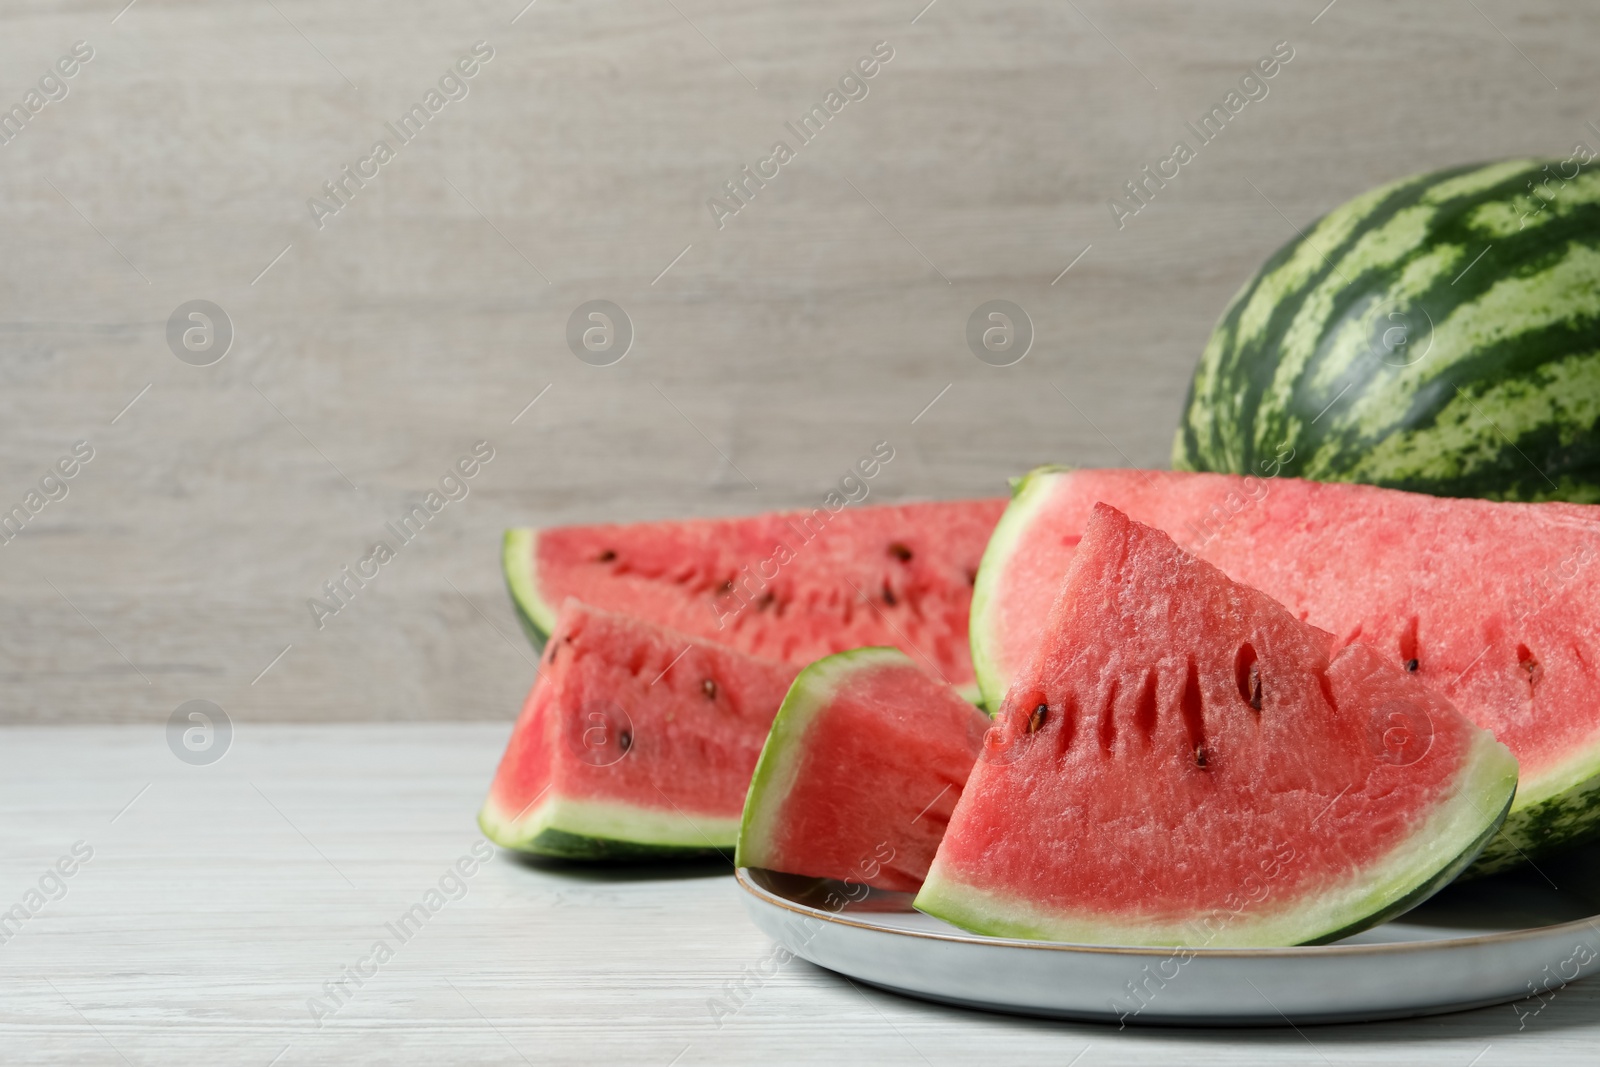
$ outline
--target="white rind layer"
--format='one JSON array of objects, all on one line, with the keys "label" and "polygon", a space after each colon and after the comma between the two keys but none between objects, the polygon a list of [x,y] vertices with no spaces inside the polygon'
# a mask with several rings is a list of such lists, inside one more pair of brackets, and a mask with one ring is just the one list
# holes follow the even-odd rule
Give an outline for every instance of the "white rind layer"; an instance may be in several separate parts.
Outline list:
[{"label": "white rind layer", "polygon": [[547,603],[539,594],[536,552],[539,530],[531,528],[507,529],[504,537],[502,563],[505,577],[514,599],[526,617],[538,630],[547,635],[553,631],[556,624],[557,608]]},{"label": "white rind layer", "polygon": [[740,819],[598,801],[553,796],[520,813],[501,812],[491,798],[479,814],[479,823],[487,837],[504,847],[537,851],[538,838],[547,831],[650,847],[727,850],[734,846],[740,826]]},{"label": "white rind layer", "polygon": [[1016,483],[1012,499],[995,528],[982,556],[975,582],[969,617],[969,642],[979,700],[975,701],[992,714],[999,708],[1011,678],[1008,669],[995,658],[1003,642],[987,638],[998,623],[998,589],[1017,542],[1030,530],[1035,512],[1048,501],[1060,475],[1069,469],[1062,466],[1036,469]]}]

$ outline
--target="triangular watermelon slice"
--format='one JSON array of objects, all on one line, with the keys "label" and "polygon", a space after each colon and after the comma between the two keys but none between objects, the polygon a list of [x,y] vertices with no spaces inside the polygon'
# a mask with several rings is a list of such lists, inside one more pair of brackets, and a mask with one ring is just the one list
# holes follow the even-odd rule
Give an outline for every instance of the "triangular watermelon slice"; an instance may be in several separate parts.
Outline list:
[{"label": "triangular watermelon slice", "polygon": [[994,707],[1029,658],[1092,508],[1101,500],[1169,533],[1181,547],[1277,599],[1299,617],[1336,635],[1335,649],[1358,640],[1410,671],[1509,747],[1521,766],[1520,789],[1502,832],[1487,847],[1472,873],[1486,873],[1600,834],[1600,627],[1593,621],[1600,598],[1600,507],[1565,503],[1515,503],[1441,498],[1367,486],[1203,473],[1042,468],[1022,479],[985,555],[974,599],[972,633],[974,658],[987,703]]},{"label": "triangular watermelon slice", "polygon": [[508,530],[502,559],[508,586],[530,637],[539,645],[554,625],[556,608],[568,597],[725,644],[757,657],[804,665],[832,653],[863,646],[895,645],[928,670],[976,698],[967,633],[972,587],[983,550],[1006,502],[994,499],[874,506],[852,505],[836,492],[819,508],[746,517]]},{"label": "triangular watermelon slice", "polygon": [[839,653],[810,665],[796,678],[774,722],[747,794],[736,856],[736,865],[857,883],[887,890],[914,892],[920,886],[990,725],[988,718],[952,688],[930,677],[899,649],[879,647]]},{"label": "triangular watermelon slice", "polygon": [[548,856],[584,859],[653,857],[734,849],[746,790],[770,725],[797,670],[570,600],[556,619],[540,665],[540,674],[517,721],[478,821],[486,837],[505,847]]},{"label": "triangular watermelon slice", "polygon": [[1349,645],[1330,661],[1333,636],[1297,619],[1271,598],[1181,551],[1166,535],[1099,504],[1087,524],[1034,656],[1005,697],[996,726],[1011,757],[978,762],[915,906],[980,933],[1075,942],[1139,945],[1269,946],[1329,942],[1416,905],[1462,870],[1499,826],[1516,787],[1517,764],[1506,749],[1411,675],[1363,645]]}]

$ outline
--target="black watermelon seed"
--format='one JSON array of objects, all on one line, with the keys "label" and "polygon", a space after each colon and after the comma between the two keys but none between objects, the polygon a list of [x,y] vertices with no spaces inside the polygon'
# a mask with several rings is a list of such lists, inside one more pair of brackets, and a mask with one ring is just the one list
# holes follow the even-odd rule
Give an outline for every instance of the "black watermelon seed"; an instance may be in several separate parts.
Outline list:
[{"label": "black watermelon seed", "polygon": [[1205,747],[1202,745],[1195,748],[1195,757],[1196,765],[1201,768],[1205,768],[1208,763],[1208,754]]},{"label": "black watermelon seed", "polygon": [[913,554],[909,547],[896,541],[888,546],[888,553],[902,563],[908,562],[913,558]]},{"label": "black watermelon seed", "polygon": [[620,749],[624,752],[628,751],[631,747],[632,743],[632,737],[631,732],[624,730],[619,733],[618,741]]},{"label": "black watermelon seed", "polygon": [[1411,672],[1416,672],[1419,668],[1419,659],[1413,658],[1406,661],[1405,666],[1406,671]]},{"label": "black watermelon seed", "polygon": [[717,697],[718,687],[714,680],[707,678],[702,682],[702,691],[707,698],[713,700]]},{"label": "black watermelon seed", "polygon": [[608,549],[602,552],[597,558],[597,562],[610,562],[616,559],[616,552],[612,550]]},{"label": "black watermelon seed", "polygon": [[891,588],[885,583],[882,589],[882,598],[887,605],[892,606],[897,605],[897,599]]},{"label": "black watermelon seed", "polygon": [[1249,672],[1249,680],[1251,691],[1249,703],[1251,708],[1257,711],[1261,711],[1263,702],[1262,693],[1262,683],[1258,664],[1252,662]]}]

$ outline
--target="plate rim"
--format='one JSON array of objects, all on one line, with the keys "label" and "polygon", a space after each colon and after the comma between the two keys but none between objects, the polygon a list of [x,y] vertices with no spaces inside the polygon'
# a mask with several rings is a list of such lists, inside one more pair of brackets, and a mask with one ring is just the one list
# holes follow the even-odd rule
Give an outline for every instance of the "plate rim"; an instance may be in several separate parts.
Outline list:
[{"label": "plate rim", "polygon": [[1383,956],[1415,951],[1439,951],[1521,941],[1532,938],[1586,930],[1600,937],[1600,913],[1555,925],[1420,941],[1243,948],[1171,945],[1163,946],[1125,946],[1004,938],[973,934],[911,930],[868,922],[792,901],[755,883],[749,867],[735,868],[736,883],[747,893],[761,901],[802,916],[879,933],[953,943],[1110,956],[1146,956],[1165,958],[1179,950],[1197,957],[1221,959],[1267,958],[1274,959],[1378,955]]}]

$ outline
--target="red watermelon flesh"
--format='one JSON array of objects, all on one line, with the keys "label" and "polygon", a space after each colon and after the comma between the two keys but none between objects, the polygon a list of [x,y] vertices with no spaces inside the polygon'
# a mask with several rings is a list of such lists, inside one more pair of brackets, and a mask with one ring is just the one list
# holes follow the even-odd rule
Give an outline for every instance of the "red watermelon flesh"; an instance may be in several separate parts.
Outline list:
[{"label": "red watermelon flesh", "polygon": [[1005,506],[1004,500],[971,500],[880,506],[845,506],[732,518],[511,530],[506,535],[504,566],[513,597],[536,638],[553,626],[554,607],[571,595],[603,609],[621,611],[670,628],[727,644],[751,655],[803,665],[828,654],[860,646],[896,645],[933,673],[975,696],[967,633],[972,585],[988,537]]},{"label": "red watermelon flesh", "polygon": [[747,794],[735,863],[804,876],[841,880],[888,890],[915,892],[921,885],[989,726],[989,719],[951,687],[931,677],[897,648],[863,648],[826,657],[799,673],[775,720]]},{"label": "red watermelon flesh", "polygon": [[773,718],[797,669],[569,600],[557,618],[541,662],[541,671],[516,724],[478,820],[486,836],[502,846],[538,854],[575,858],[633,857],[731,850],[736,842],[746,789]]},{"label": "red watermelon flesh", "polygon": [[1600,629],[1593,622],[1600,581],[1600,507],[1562,503],[1530,504],[1448,499],[1358,485],[1177,472],[1043,469],[1023,481],[986,555],[973,612],[973,648],[985,697],[997,700],[1030,654],[1092,508],[1101,500],[1169,533],[1181,546],[1280,601],[1300,617],[1336,635],[1335,648],[1359,641],[1414,672],[1509,747],[1521,764],[1522,782],[1504,833],[1485,850],[1478,872],[1512,865],[1528,855],[1592,835],[1600,822]]},{"label": "red watermelon flesh", "polygon": [[996,718],[1002,742],[973,771],[916,906],[980,933],[1082,942],[1132,944],[1287,945],[1336,939],[1413,906],[1460,871],[1497,828],[1516,787],[1516,764],[1508,751],[1413,676],[1361,644],[1333,653],[1334,637],[1296,618],[1271,598],[1183,552],[1164,534],[1099,504],[1089,520],[1033,658],[1017,677]]}]

